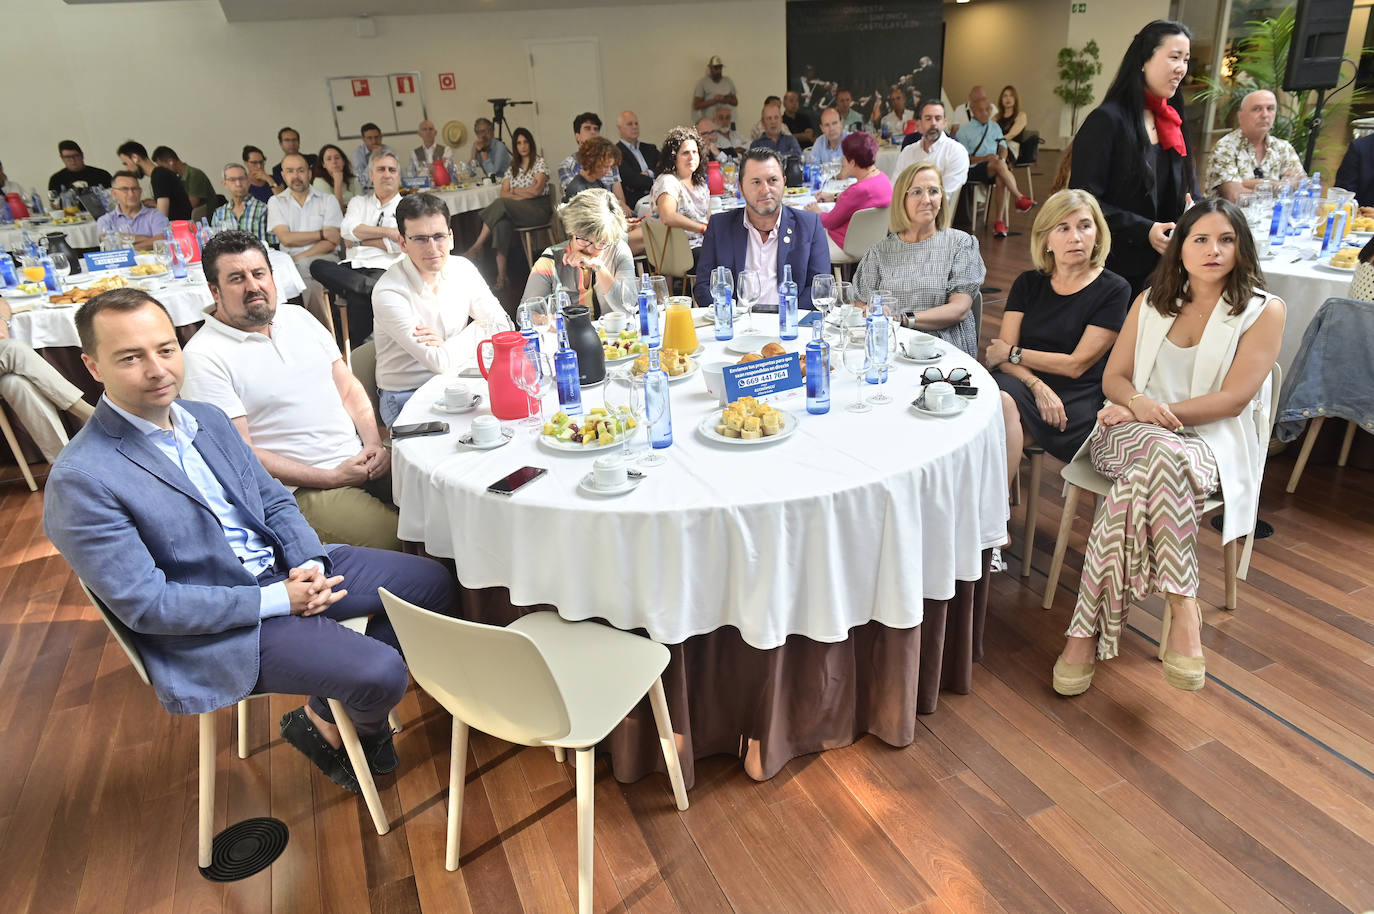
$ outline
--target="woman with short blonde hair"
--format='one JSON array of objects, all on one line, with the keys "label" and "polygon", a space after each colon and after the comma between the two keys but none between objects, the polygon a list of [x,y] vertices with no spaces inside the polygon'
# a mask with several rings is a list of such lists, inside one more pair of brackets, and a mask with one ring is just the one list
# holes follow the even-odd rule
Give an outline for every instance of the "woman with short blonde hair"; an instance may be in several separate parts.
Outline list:
[{"label": "woman with short blonde hair", "polygon": [[1041,207],[1031,232],[1031,255],[1036,268],[1020,275],[1011,287],[999,333],[987,346],[986,363],[1000,388],[1007,441],[1009,474],[1016,474],[1026,437],[1060,460],[1070,461],[1092,430],[1103,399],[1101,381],[1109,353],[1125,319],[1130,301],[1129,283],[1103,267],[1111,243],[1104,218],[1093,196],[1082,190],[1063,190],[1051,196]]},{"label": "woman with short blonde hair", "polygon": [[631,311],[636,303],[633,258],[627,240],[628,223],[615,197],[604,188],[596,187],[582,191],[560,208],[558,213],[568,237],[565,242],[549,247],[537,258],[528,278],[522,298],[544,297],[560,289],[568,292],[574,304],[582,304],[602,313],[609,310]]},{"label": "woman with short blonde hair", "polygon": [[939,170],[930,162],[911,165],[896,178],[890,209],[891,234],[868,251],[859,263],[854,279],[856,298],[868,304],[878,289],[891,293],[893,301],[883,303],[901,316],[903,325],[938,337],[976,358],[977,332],[972,307],[986,273],[975,237],[948,227],[949,211]]}]

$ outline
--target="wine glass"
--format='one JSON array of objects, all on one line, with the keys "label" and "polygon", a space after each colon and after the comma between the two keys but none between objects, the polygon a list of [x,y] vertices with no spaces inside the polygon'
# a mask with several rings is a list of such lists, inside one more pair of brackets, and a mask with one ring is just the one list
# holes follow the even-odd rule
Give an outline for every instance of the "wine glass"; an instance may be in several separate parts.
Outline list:
[{"label": "wine glass", "polygon": [[813,307],[820,313],[820,318],[824,327],[824,320],[836,301],[835,281],[832,273],[819,273],[813,277],[811,290]]},{"label": "wine glass", "polygon": [[669,295],[669,287],[667,278],[660,275],[650,275],[650,287],[655,294],[656,304],[656,320],[654,325],[655,331],[652,336],[659,341],[663,338],[663,323]]},{"label": "wine glass", "polygon": [[887,344],[884,351],[870,353],[877,380],[877,391],[868,398],[871,403],[883,404],[891,402],[892,398],[884,392],[884,388],[888,373],[892,368],[895,343],[895,330],[893,322],[895,299],[891,292],[886,290],[879,290],[874,292],[871,312],[874,317],[887,323],[886,330]]},{"label": "wine glass", "polygon": [[58,252],[49,254],[52,263],[53,269],[59,281],[59,289],[64,285],[67,277],[71,272],[72,267],[66,254]]},{"label": "wine glass", "polygon": [[869,363],[866,339],[856,337],[847,331],[842,334],[840,345],[841,365],[856,378],[856,401],[847,406],[847,411],[857,413],[869,412],[872,408],[864,399],[865,376]]},{"label": "wine glass", "polygon": [[[608,374],[603,390],[603,400],[608,415],[621,420],[620,440],[622,462],[626,465],[633,463],[644,454],[641,450],[630,451],[630,440],[643,425],[643,377],[636,378],[631,372]],[[636,424],[635,428],[625,428],[626,419],[633,420]]]},{"label": "wine glass", "polygon": [[523,349],[510,360],[510,370],[512,379],[518,388],[537,402],[537,411],[532,415],[520,420],[519,424],[533,435],[537,435],[542,429],[544,424],[543,399],[554,384],[554,373],[548,356],[541,352],[532,352]]},{"label": "wine glass", "polygon": [[736,300],[748,316],[748,326],[745,331],[751,333],[756,331],[753,311],[753,307],[761,295],[761,283],[759,274],[752,270],[740,270],[737,277],[736,292]]}]

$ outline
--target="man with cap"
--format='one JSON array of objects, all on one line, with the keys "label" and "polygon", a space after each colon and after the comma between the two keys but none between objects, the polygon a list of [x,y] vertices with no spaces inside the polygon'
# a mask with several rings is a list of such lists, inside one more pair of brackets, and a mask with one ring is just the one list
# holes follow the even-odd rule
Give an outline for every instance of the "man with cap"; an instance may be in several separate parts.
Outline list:
[{"label": "man with cap", "polygon": [[723,76],[723,62],[719,56],[712,56],[707,63],[707,74],[695,86],[691,121],[701,117],[713,117],[716,107],[726,107],[733,109],[738,103],[735,86],[731,78]]}]

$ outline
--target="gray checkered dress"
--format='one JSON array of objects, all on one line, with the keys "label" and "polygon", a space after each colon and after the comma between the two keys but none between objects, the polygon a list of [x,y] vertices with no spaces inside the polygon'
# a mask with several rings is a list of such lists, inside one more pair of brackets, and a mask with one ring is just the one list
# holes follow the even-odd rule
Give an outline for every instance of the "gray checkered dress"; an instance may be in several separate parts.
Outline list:
[{"label": "gray checkered dress", "polygon": [[[854,280],[857,299],[867,302],[874,290],[885,289],[895,294],[900,309],[926,310],[946,303],[953,293],[975,295],[979,292],[986,273],[975,237],[959,230],[945,229],[921,242],[905,242],[893,233],[869,250],[858,266]],[[974,318],[971,312],[962,322],[930,332],[976,358],[978,344]]]}]

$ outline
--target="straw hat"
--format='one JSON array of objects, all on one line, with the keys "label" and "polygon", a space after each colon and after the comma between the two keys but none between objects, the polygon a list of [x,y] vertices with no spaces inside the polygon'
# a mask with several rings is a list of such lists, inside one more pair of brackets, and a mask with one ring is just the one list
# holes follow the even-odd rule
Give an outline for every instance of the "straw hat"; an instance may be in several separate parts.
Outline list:
[{"label": "straw hat", "polygon": [[464,145],[467,139],[467,127],[463,122],[455,120],[451,120],[443,126],[441,134],[446,144],[453,147],[458,147]]}]

